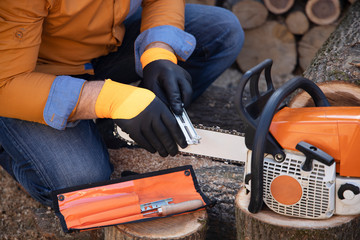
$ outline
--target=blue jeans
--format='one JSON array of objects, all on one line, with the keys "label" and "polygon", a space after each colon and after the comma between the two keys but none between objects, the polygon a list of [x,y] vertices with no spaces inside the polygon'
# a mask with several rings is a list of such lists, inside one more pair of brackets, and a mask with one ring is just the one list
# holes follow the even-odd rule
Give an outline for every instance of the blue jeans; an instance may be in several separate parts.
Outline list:
[{"label": "blue jeans", "polygon": [[[109,179],[113,169],[109,159],[107,149],[93,121],[89,120],[84,120],[74,127],[62,131],[56,130],[44,125],[20,120],[0,117],[0,143],[5,151],[0,151],[0,163],[28,192],[34,198],[43,204],[51,206],[50,194],[52,190],[83,184],[107,180]],[[185,30],[196,37],[197,43],[195,51],[187,61],[178,63],[191,74],[193,81],[194,99],[201,95],[216,78],[234,62],[243,45],[244,35],[237,18],[229,11],[222,8],[199,5],[187,4],[185,18]],[[92,61],[96,76],[88,76],[89,79],[100,79],[111,78],[116,81],[128,83],[140,80],[135,72],[133,43],[139,33],[141,12],[140,11],[125,21],[126,32],[122,46],[115,52]]]}]

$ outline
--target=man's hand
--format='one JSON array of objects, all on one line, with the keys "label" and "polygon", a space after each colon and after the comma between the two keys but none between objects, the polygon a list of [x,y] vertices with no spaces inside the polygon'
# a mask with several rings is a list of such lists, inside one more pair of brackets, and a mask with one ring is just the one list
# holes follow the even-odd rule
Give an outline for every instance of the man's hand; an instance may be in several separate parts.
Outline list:
[{"label": "man's hand", "polygon": [[124,131],[128,133],[135,142],[152,153],[158,152],[162,157],[166,157],[169,153],[172,156],[176,155],[178,151],[177,144],[184,149],[187,145],[186,140],[177,123],[174,117],[168,108],[159,98],[156,97],[142,112],[132,119],[114,119],[115,123]]},{"label": "man's hand", "polygon": [[164,157],[168,155],[176,155],[178,151],[177,144],[184,149],[187,145],[186,140],[175,118],[168,107],[148,89],[141,88],[115,82],[110,80],[106,80],[97,97],[95,105],[95,113],[98,118],[111,118],[123,131],[127,132],[134,141],[140,146],[153,153],[157,152]]},{"label": "man's hand", "polygon": [[143,71],[143,80],[141,86],[150,90],[154,92],[156,96],[157,96],[166,103],[168,103],[175,114],[180,115],[182,112],[184,107],[188,106],[191,102],[192,96],[192,82],[190,74],[185,70],[181,67],[168,60],[156,60],[146,65]]}]

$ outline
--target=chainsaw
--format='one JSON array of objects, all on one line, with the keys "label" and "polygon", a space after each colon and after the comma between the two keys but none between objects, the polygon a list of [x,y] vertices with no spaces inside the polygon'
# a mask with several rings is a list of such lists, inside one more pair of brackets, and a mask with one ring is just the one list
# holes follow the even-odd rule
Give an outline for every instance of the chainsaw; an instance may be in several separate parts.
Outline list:
[{"label": "chainsaw", "polygon": [[[189,146],[180,150],[183,154],[208,157],[217,160],[234,163],[245,163],[244,186],[250,197],[248,209],[251,213],[258,213],[263,207],[263,203],[273,211],[283,215],[302,218],[319,219],[329,218],[333,215],[351,215],[360,213],[360,163],[358,159],[360,155],[360,107],[332,107],[319,87],[313,82],[303,77],[294,77],[279,88],[275,90],[271,77],[272,59],[267,59],[246,72],[241,78],[235,97],[235,106],[241,118],[246,125],[245,133],[224,131],[218,128],[212,128],[201,126],[193,126],[185,111],[181,116],[175,116],[187,139]],[[285,103],[288,98],[298,90],[302,90],[308,93],[315,103],[315,107],[297,108],[289,108]],[[126,133],[117,128],[117,135],[132,144],[134,143]],[[259,91],[260,76],[264,72],[266,84],[266,90]]]}]

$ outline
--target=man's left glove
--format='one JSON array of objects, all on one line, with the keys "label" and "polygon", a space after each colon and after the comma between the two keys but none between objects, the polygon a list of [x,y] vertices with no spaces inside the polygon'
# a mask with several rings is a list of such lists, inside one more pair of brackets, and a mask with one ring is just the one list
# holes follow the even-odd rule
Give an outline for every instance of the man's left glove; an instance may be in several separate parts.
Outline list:
[{"label": "man's left glove", "polygon": [[[192,80],[190,74],[184,69],[178,65],[174,63],[174,61],[160,59],[147,63],[143,70],[143,80],[140,86],[148,89],[155,93],[160,99],[166,103],[168,103],[170,107],[175,114],[179,115],[183,112],[183,107],[187,107],[191,103],[192,97]],[[148,52],[143,53],[148,55]]]},{"label": "man's left glove", "polygon": [[149,90],[115,82],[110,80],[106,80],[96,101],[95,108],[96,115],[100,118],[111,118],[124,131],[128,133],[135,142],[149,151],[153,153],[158,151],[160,155],[164,157],[169,154],[173,156],[178,152],[177,144],[184,149],[187,145],[186,140],[175,118],[172,114],[167,106]]}]

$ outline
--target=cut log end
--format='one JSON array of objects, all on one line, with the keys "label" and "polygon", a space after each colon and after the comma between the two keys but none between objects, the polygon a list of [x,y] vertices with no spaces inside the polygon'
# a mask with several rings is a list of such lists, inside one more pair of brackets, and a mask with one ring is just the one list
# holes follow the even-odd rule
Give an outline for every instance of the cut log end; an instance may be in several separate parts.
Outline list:
[{"label": "cut log end", "polygon": [[302,35],[306,33],[308,31],[309,27],[309,22],[304,12],[300,11],[295,11],[290,13],[289,14],[285,19],[285,23],[290,32],[297,35]]},{"label": "cut log end", "polygon": [[282,24],[276,21],[267,21],[265,24],[257,28],[248,30],[245,31],[245,40],[243,48],[237,58],[237,63],[242,71],[245,72],[265,59],[269,58],[273,59],[274,63],[272,67],[272,73],[275,77],[292,73],[295,67],[297,59],[296,44],[294,35]]},{"label": "cut log end", "polygon": [[329,25],[325,26],[318,26],[314,27],[307,32],[301,39],[298,44],[299,60],[299,64],[302,70],[303,70],[307,69],[310,64],[312,59],[314,58],[316,54],[319,49],[330,35],[335,29],[336,27],[332,25]]},{"label": "cut log end", "polygon": [[245,29],[250,29],[258,27],[264,24],[268,16],[268,11],[265,6],[261,3],[253,0],[246,0],[238,2],[233,6],[232,11],[238,18],[244,30]]},{"label": "cut log end", "polygon": [[[331,106],[360,106],[360,87],[354,84],[344,82],[340,81],[334,81],[330,82],[326,82],[320,83],[318,85],[323,92],[326,96]],[[303,91],[298,94],[292,98],[288,106],[294,108],[307,107],[313,107],[314,103],[309,94]]]},{"label": "cut log end", "polygon": [[172,239],[183,240],[201,240],[205,239],[207,226],[207,215],[206,210],[202,210],[191,213],[166,218],[153,220],[145,222],[133,223],[109,227],[105,229],[105,240],[118,240],[122,239],[131,240],[145,240],[164,239],[168,240]]},{"label": "cut log end", "polygon": [[360,215],[342,216],[333,216],[328,219],[319,220],[303,219],[284,216],[276,213],[266,208],[255,214],[250,213],[247,209],[250,198],[250,194],[247,195],[244,187],[238,193],[235,200],[235,208],[237,231],[237,239],[251,239],[255,240],[262,239],[272,240],[287,239],[357,239],[360,234],[360,230],[357,224],[360,219]]},{"label": "cut log end", "polygon": [[268,10],[273,13],[276,14],[281,14],[286,12],[293,6],[295,1],[293,0],[264,0],[264,3]]},{"label": "cut log end", "polygon": [[306,13],[309,18],[313,23],[321,25],[325,25],[330,24],[336,21],[340,15],[341,11],[339,0],[309,0],[306,5]]}]

